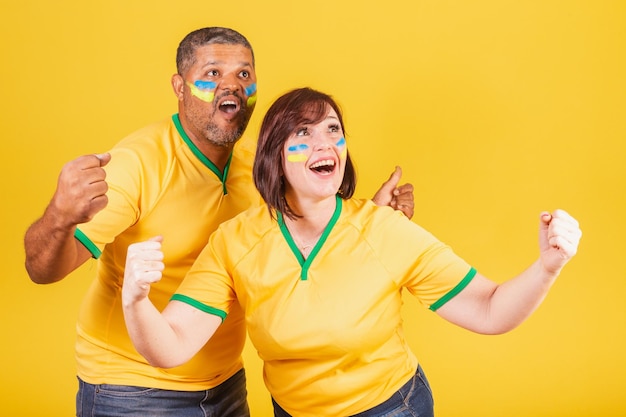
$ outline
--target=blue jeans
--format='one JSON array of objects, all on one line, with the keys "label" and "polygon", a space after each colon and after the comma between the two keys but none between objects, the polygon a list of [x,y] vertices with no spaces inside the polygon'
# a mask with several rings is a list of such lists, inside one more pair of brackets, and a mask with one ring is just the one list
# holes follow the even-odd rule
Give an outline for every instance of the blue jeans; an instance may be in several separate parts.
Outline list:
[{"label": "blue jeans", "polygon": [[[392,395],[392,397],[380,404],[370,409],[352,416],[353,417],[434,417],[434,406],[432,394],[429,384],[420,365],[416,372],[408,382]],[[288,413],[281,408],[273,399],[274,417],[291,417]]]},{"label": "blue jeans", "polygon": [[142,417],[170,416],[183,417],[250,417],[249,407],[248,409],[245,371],[242,369],[220,385],[211,389],[200,391],[176,391],[140,387],[103,384],[94,386],[79,379],[79,388],[76,398],[77,417],[117,417],[121,416]]}]

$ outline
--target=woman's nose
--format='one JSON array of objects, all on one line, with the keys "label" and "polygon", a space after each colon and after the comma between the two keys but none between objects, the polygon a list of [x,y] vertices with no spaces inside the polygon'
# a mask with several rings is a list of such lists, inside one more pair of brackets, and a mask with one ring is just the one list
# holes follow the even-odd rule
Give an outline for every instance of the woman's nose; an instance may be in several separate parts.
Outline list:
[{"label": "woman's nose", "polygon": [[325,139],[321,140],[320,140],[315,144],[314,149],[317,150],[326,150],[331,148],[332,146],[331,142],[329,140]]}]

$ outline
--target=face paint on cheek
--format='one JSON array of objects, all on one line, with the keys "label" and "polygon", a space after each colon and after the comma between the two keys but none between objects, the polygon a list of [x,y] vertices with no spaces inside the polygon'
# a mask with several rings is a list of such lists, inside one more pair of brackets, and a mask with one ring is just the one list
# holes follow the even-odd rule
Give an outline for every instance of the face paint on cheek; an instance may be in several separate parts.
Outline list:
[{"label": "face paint on cheek", "polygon": [[246,97],[247,96],[248,97],[247,102],[247,107],[251,107],[256,103],[257,99],[256,93],[257,91],[257,87],[256,83],[255,83],[245,88]]},{"label": "face paint on cheek", "polygon": [[342,159],[346,159],[347,155],[347,150],[346,141],[344,137],[342,137],[336,144],[337,147],[339,148],[343,148],[340,153],[340,158]]},{"label": "face paint on cheek", "polygon": [[301,152],[306,151],[309,147],[305,144],[298,144],[300,145],[289,146],[287,149],[288,153],[287,157],[287,161],[292,162],[304,162],[307,160],[307,156]]},{"label": "face paint on cheek", "polygon": [[213,101],[216,87],[217,85],[215,82],[198,80],[192,84],[188,82],[187,85],[189,86],[192,95],[203,101],[210,103]]}]

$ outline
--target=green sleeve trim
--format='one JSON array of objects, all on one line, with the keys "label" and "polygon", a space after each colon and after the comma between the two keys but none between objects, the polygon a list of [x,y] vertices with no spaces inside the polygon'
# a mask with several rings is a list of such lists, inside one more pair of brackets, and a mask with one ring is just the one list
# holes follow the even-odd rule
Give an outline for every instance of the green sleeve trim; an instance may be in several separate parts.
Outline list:
[{"label": "green sleeve trim", "polygon": [[470,283],[477,273],[476,269],[472,267],[460,283],[458,284],[451,290],[436,302],[429,307],[432,312],[437,310],[451,299],[458,294]]},{"label": "green sleeve trim", "polygon": [[222,322],[226,319],[227,315],[225,311],[208,306],[194,299],[184,295],[180,294],[173,294],[170,300],[173,301],[179,301],[191,305],[191,306],[209,314],[215,315],[221,318]]},{"label": "green sleeve trim", "polygon": [[232,159],[232,152],[230,154],[223,173],[221,173],[217,166],[206,157],[197,147],[185,132],[183,128],[178,114],[173,114],[172,119],[179,134],[195,156],[217,176],[223,184],[223,191],[224,195],[228,194],[226,187],[226,180],[228,176],[228,173]]},{"label": "green sleeve trim", "polygon": [[86,247],[92,255],[93,258],[98,259],[102,254],[98,247],[81,231],[77,227],[74,233],[74,237]]}]

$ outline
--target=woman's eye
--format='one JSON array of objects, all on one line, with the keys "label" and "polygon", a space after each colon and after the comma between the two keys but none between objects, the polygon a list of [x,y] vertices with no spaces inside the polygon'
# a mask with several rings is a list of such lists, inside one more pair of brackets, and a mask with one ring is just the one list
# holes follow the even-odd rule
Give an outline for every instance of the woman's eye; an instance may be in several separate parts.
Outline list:
[{"label": "woman's eye", "polygon": [[329,131],[333,133],[340,132],[341,129],[339,125],[332,125],[330,126],[329,127]]},{"label": "woman's eye", "polygon": [[308,135],[308,129],[306,128],[301,128],[296,131],[296,136],[303,136]]}]

